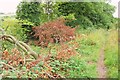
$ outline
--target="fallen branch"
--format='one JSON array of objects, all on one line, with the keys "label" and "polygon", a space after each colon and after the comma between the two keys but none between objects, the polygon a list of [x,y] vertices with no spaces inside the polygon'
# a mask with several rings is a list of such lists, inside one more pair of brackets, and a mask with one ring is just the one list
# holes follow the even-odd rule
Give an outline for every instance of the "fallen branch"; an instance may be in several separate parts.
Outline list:
[{"label": "fallen branch", "polygon": [[11,35],[9,35],[5,34],[4,30],[0,28],[0,31],[2,31],[2,36],[1,36],[3,40],[6,40],[12,43],[17,45],[19,47],[25,52],[30,55],[32,55],[36,60],[38,58],[38,54],[34,51],[25,43],[21,41],[19,41],[14,37]]},{"label": "fallen branch", "polygon": [[16,43],[9,38],[5,38],[5,40],[9,41],[11,43],[15,44],[21,48],[22,48],[23,51],[26,52],[28,51],[21,45],[17,43]]},{"label": "fallen branch", "polygon": [[25,47],[27,51],[30,51],[28,53],[34,57],[36,60],[38,57],[37,53],[30,48],[27,44],[21,41],[19,41],[20,44]]}]

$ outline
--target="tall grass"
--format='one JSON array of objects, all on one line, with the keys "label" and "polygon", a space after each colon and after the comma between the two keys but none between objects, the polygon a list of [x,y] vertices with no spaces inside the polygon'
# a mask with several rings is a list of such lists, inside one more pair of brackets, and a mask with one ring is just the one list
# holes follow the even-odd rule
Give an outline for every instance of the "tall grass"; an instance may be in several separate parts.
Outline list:
[{"label": "tall grass", "polygon": [[113,78],[117,78],[118,76],[118,31],[116,30],[110,30],[109,32],[108,30],[107,42],[106,40],[105,51],[105,64],[107,68],[107,77]]}]

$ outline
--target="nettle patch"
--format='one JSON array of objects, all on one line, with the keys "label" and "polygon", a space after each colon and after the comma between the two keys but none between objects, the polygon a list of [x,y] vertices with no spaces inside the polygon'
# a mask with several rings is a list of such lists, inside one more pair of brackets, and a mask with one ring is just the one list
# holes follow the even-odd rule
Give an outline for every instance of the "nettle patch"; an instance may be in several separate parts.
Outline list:
[{"label": "nettle patch", "polygon": [[33,26],[33,31],[36,33],[34,35],[37,40],[36,39],[35,44],[39,45],[40,46],[47,47],[48,45],[48,43],[60,43],[72,40],[75,38],[75,28],[70,28],[72,27],[67,26],[63,23],[65,23],[65,20],[61,18],[50,22],[48,22],[40,26],[34,27]]}]

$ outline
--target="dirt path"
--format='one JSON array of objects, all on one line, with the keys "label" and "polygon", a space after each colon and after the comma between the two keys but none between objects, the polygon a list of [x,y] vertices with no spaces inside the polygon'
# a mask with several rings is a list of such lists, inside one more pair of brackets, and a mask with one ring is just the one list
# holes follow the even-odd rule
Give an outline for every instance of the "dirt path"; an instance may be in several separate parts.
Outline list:
[{"label": "dirt path", "polygon": [[97,64],[98,77],[99,78],[106,78],[106,68],[104,62],[104,48],[102,48],[100,49],[99,58]]}]

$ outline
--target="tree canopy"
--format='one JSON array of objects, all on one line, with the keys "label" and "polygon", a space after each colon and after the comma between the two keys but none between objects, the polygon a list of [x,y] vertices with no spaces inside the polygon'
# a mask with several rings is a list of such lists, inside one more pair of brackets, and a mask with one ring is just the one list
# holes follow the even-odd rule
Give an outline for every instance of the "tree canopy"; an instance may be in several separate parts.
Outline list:
[{"label": "tree canopy", "polygon": [[33,25],[39,25],[40,23],[40,12],[41,14],[40,7],[40,3],[38,2],[26,2],[24,1],[22,2],[18,5],[17,10],[16,12],[17,16],[16,18],[22,20],[26,20],[31,22],[35,24]]},{"label": "tree canopy", "polygon": [[86,2],[58,2],[60,3],[56,2],[57,3],[51,2],[42,3],[36,2],[21,2],[18,6],[17,13],[16,11],[17,15],[17,18],[20,19],[27,20],[33,23],[38,26],[39,25],[50,20],[56,19],[57,17],[62,16],[69,16],[69,18],[72,14],[74,18],[75,19],[71,18],[71,20],[67,22],[67,26],[68,25],[72,27],[76,27],[75,26],[79,25],[84,28],[91,27],[95,26],[93,27],[99,28],[97,27],[109,28],[110,26],[114,21],[113,15],[112,14],[114,13],[115,9],[115,7],[105,2],[88,2],[90,3]]},{"label": "tree canopy", "polygon": [[113,20],[113,18],[112,14],[114,13],[115,9],[115,7],[110,5],[110,4],[103,2],[88,2],[90,3],[84,2],[67,2],[60,4],[59,11],[60,11],[62,15],[67,16],[70,14],[74,14],[75,20],[71,22],[74,22],[73,26],[74,25],[75,27],[75,22],[78,26],[78,24],[82,26],[83,25],[85,27],[91,27],[93,25],[99,25],[100,27],[102,26],[109,27],[111,24]]}]

